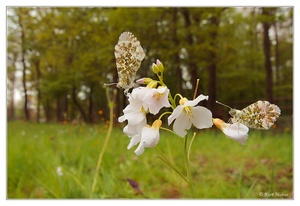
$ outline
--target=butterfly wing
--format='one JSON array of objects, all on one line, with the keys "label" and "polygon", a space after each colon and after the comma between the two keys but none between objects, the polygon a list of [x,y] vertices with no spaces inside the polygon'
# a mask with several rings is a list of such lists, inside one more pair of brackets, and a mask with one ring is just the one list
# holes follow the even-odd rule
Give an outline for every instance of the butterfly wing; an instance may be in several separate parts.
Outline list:
[{"label": "butterfly wing", "polygon": [[137,38],[131,33],[129,32],[123,32],[120,36],[117,44],[115,47],[115,53],[116,63],[119,81],[118,82],[117,87],[121,88],[125,90],[125,93],[131,88],[134,86],[134,82],[136,74],[141,64],[141,61],[145,58],[145,54],[141,45]]},{"label": "butterfly wing", "polygon": [[237,110],[233,109],[229,112],[232,116],[231,121],[234,122],[238,122],[244,124],[250,128],[261,129],[267,130],[268,129],[273,125],[281,113],[281,112],[278,106],[274,104],[271,104],[267,101],[258,101],[254,103],[241,110]]}]

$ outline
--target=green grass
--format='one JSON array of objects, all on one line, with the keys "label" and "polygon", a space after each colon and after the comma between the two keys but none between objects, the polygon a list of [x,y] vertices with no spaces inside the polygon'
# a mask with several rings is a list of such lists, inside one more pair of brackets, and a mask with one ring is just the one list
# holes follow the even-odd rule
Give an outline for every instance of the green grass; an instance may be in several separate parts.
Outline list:
[{"label": "green grass", "polygon": [[[114,128],[102,163],[95,192],[90,194],[98,156],[104,141],[106,129],[106,125],[79,125],[39,124],[20,122],[9,122],[7,126],[7,195],[8,199],[21,198],[74,198],[78,199],[85,198],[111,198],[115,199],[122,198],[134,198],[138,199],[151,198],[191,198],[188,185],[173,171],[157,157],[158,153],[154,148],[146,149],[145,153],[139,157],[134,154],[134,149],[127,150],[129,139],[122,132],[122,128]],[[259,199],[266,198],[266,194],[275,194],[269,198],[293,198],[293,141],[291,132],[276,133],[276,129],[269,131],[259,131],[251,130],[245,146],[228,139],[218,130],[212,129],[208,130],[201,130],[197,135],[193,143],[190,154],[191,168],[197,198],[209,199],[214,198],[255,198]],[[162,130],[158,148],[184,173],[184,167],[183,146],[184,140]],[[138,185],[143,195],[130,185],[126,179],[134,180]],[[58,175],[57,170],[58,166],[62,168],[63,176]],[[263,196],[259,196],[262,191]]]}]

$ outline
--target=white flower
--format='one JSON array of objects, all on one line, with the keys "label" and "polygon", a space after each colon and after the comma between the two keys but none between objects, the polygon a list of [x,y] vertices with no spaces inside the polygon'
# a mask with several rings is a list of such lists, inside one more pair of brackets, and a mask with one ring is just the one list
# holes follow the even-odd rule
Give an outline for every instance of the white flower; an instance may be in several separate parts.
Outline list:
[{"label": "white flower", "polygon": [[[164,87],[154,88],[144,87],[140,87],[133,89],[132,93],[130,94],[128,99],[130,104],[123,111],[125,115],[125,113],[138,112],[142,108],[144,111],[149,112],[154,115],[158,113],[161,108],[166,107],[170,107],[170,104],[168,100],[169,89],[167,87],[163,86]],[[121,116],[118,120],[122,122],[123,118],[126,118]]]},{"label": "white flower", "polygon": [[158,113],[161,108],[166,107],[170,107],[170,104],[168,100],[169,89],[166,87],[159,87],[158,89],[154,88],[149,88],[148,91],[149,91],[145,96],[143,99],[144,103],[143,105],[145,109],[145,110],[149,109],[149,112],[154,115]]},{"label": "white flower", "polygon": [[119,122],[123,122],[127,120],[128,124],[124,127],[123,132],[128,135],[129,138],[131,138],[130,142],[127,148],[129,149],[136,145],[136,144],[140,142],[141,138],[141,132],[147,121],[146,118],[146,112],[143,107],[143,101],[139,98],[137,97],[141,94],[136,89],[135,93],[134,90],[129,96],[129,100],[130,104],[126,106],[126,107],[123,111],[124,115],[119,117],[118,120]]},{"label": "white flower", "polygon": [[213,119],[213,123],[225,134],[227,138],[231,139],[240,143],[244,145],[246,144],[246,140],[248,139],[248,134],[249,128],[243,124],[239,123],[232,123],[234,124],[225,123],[223,120],[216,118],[217,119]]},{"label": "white flower", "polygon": [[143,108],[137,109],[136,109],[131,105],[129,105],[123,110],[124,114],[124,115],[118,118],[119,123],[120,122],[124,122],[126,119],[128,122],[128,124],[135,125],[136,125],[145,120],[146,118],[146,113]]},{"label": "white flower", "polygon": [[183,137],[187,134],[187,130],[191,128],[192,124],[197,128],[199,129],[208,128],[212,126],[213,124],[212,119],[212,115],[211,111],[204,107],[200,106],[194,106],[196,105],[201,101],[206,99],[207,101],[208,97],[209,96],[200,95],[195,99],[189,102],[186,98],[182,98],[180,101],[180,105],[179,105],[175,108],[173,112],[168,118],[168,123],[169,125],[175,120],[173,127],[173,129],[179,136]]},{"label": "white flower", "polygon": [[146,94],[147,94],[146,87],[138,87],[133,89],[131,94],[130,94],[128,99],[131,105],[132,102],[136,102],[136,104],[140,104],[141,107],[143,104],[143,99]]},{"label": "white flower", "polygon": [[144,148],[148,148],[155,147],[158,143],[160,138],[159,129],[162,123],[162,121],[160,120],[156,120],[152,125],[152,126],[153,127],[147,126],[142,129],[141,136],[140,144],[139,145],[135,151],[136,155],[140,155],[144,152]]},{"label": "white flower", "polygon": [[138,147],[135,152],[137,155],[141,155],[144,151],[144,147],[152,147],[156,146],[159,140],[159,128],[161,125],[161,120],[157,120],[154,122],[152,127],[147,127],[146,124],[147,124],[146,115],[148,113],[157,114],[161,108],[166,107],[170,107],[170,104],[168,100],[169,89],[167,87],[153,88],[144,87],[140,87],[134,89],[128,97],[129,103],[123,111],[124,114],[118,118],[118,122],[123,122],[127,120],[128,124],[124,127],[123,132],[131,139],[129,144],[126,148],[130,149],[137,144],[140,143]]},{"label": "white flower", "polygon": [[145,120],[146,118],[146,113],[143,107],[142,108],[143,102],[138,98],[134,98],[136,95],[133,94],[131,97],[129,94],[129,100],[130,104],[126,106],[126,107],[123,111],[124,115],[119,117],[118,120],[120,122],[124,122],[126,119],[128,122],[128,124],[132,125],[136,125]]},{"label": "white flower", "polygon": [[123,132],[128,135],[129,138],[131,138],[129,145],[128,144],[127,149],[131,149],[134,146],[140,142],[141,138],[142,129],[146,126],[146,119],[143,120],[143,121],[136,125],[132,125],[128,124],[128,125],[124,127]]}]

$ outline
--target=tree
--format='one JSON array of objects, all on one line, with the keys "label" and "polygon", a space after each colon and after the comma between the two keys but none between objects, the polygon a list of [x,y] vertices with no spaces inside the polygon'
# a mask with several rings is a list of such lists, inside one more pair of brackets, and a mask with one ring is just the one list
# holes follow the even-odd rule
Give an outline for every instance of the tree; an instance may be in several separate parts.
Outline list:
[{"label": "tree", "polygon": [[16,76],[15,76],[17,57],[18,53],[14,52],[13,49],[14,49],[9,43],[8,47],[7,64],[8,65],[7,72],[8,81],[7,79],[8,96],[7,99],[9,101],[8,104],[8,114],[7,116],[8,120],[14,120],[15,118],[15,103],[14,99],[15,83]]},{"label": "tree", "polygon": [[[198,78],[199,78],[197,63],[197,59],[195,56],[194,48],[195,46],[194,38],[196,34],[193,34],[192,26],[192,22],[191,18],[190,9],[188,8],[182,8],[181,11],[182,15],[183,15],[186,32],[186,37],[188,57],[188,65],[190,73],[191,79],[191,83],[194,89],[195,86]],[[202,91],[203,89],[202,85],[202,81],[201,81],[199,86],[199,90]]]},{"label": "tree", "polygon": [[[16,78],[17,64],[20,52],[20,50],[18,38],[17,33],[11,31],[14,29],[10,27],[8,27],[8,31],[7,52],[7,86],[8,90],[7,95],[7,107],[8,105],[7,112],[7,116],[8,120],[13,120],[16,118],[15,113],[15,100],[14,96],[16,82]],[[8,19],[9,22],[12,19]]]},{"label": "tree", "polygon": [[26,63],[26,57],[28,43],[26,38],[26,20],[28,20],[29,16],[29,10],[26,8],[18,8],[20,9],[16,9],[17,23],[20,29],[19,31],[20,33],[20,37],[21,43],[20,41],[21,49],[21,60],[23,69],[22,72],[22,78],[24,97],[24,112],[26,120],[29,121],[30,119],[30,114],[28,106],[29,102],[28,92],[27,83],[27,77],[26,79],[28,69]]},{"label": "tree", "polygon": [[[292,12],[291,8],[263,12],[258,8],[122,8],[74,8],[70,7],[60,8],[9,8],[14,12],[9,14],[8,47],[8,73],[10,93],[13,93],[14,72],[17,64],[22,69],[23,75],[24,106],[23,112],[28,119],[35,115],[37,121],[44,117],[48,121],[56,120],[60,122],[64,121],[81,120],[90,123],[96,122],[103,117],[98,115],[98,110],[103,110],[106,116],[107,104],[104,97],[103,83],[118,81],[115,62],[114,49],[120,34],[125,31],[131,31],[140,41],[145,51],[146,55],[138,72],[136,78],[148,76],[153,78],[150,67],[159,58],[165,67],[164,79],[172,91],[178,92],[187,97],[192,96],[197,79],[201,79],[198,92],[209,96],[209,101],[202,102],[216,114],[215,103],[217,99],[233,107],[241,108],[255,99],[266,97],[267,92],[261,89],[267,82],[272,91],[267,93],[273,95],[273,99],[279,95],[285,95],[292,96]],[[118,89],[115,99],[114,113],[117,118],[127,103],[123,91]],[[272,60],[276,63],[276,85],[272,85]],[[33,98],[31,102],[32,114],[29,118],[29,96]],[[13,95],[10,99],[10,110],[13,117]],[[276,26],[276,38],[269,33]],[[276,49],[273,54],[273,44]]]},{"label": "tree", "polygon": [[209,21],[211,28],[209,33],[211,38],[208,51],[209,63],[207,68],[209,72],[209,77],[208,88],[209,88],[208,92],[209,98],[207,107],[211,110],[214,111],[214,107],[216,100],[217,96],[216,92],[217,92],[216,88],[217,76],[216,78],[217,66],[217,45],[215,39],[217,39],[219,26],[221,15],[225,8],[216,8],[209,19]]},{"label": "tree", "polygon": [[272,22],[271,21],[273,20],[272,15],[273,9],[267,8],[262,8],[262,16],[263,14],[265,18],[262,22],[263,26],[263,45],[265,61],[266,79],[266,91],[267,99],[271,102],[273,102],[273,75],[271,61],[271,46],[269,34],[269,30],[271,26]]}]

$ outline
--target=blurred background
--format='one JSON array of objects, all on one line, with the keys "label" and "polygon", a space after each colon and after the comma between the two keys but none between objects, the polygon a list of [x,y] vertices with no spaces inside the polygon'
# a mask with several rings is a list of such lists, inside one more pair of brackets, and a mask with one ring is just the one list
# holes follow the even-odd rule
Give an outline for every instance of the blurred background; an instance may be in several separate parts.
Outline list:
[{"label": "blurred background", "polygon": [[[150,67],[158,58],[166,68],[165,79],[173,94],[180,93],[191,99],[198,77],[200,81],[198,93],[209,95],[209,100],[203,104],[212,110],[214,117],[229,118],[228,109],[216,104],[217,100],[237,109],[241,109],[258,100],[267,100],[278,105],[283,112],[279,124],[292,126],[293,72],[293,7],[287,7],[219,7],[215,8],[203,7],[162,8],[148,7],[143,8],[59,7],[7,7],[7,121],[19,119],[33,122],[96,123],[107,117],[108,111],[103,84],[109,82],[117,82],[117,76],[114,53],[114,48],[122,31],[130,31],[139,39],[145,51],[146,56],[136,77],[153,77]],[[122,91],[118,90],[115,109],[115,117],[119,117],[126,104],[126,100]]]}]

